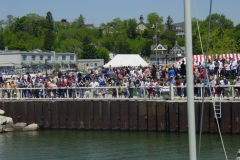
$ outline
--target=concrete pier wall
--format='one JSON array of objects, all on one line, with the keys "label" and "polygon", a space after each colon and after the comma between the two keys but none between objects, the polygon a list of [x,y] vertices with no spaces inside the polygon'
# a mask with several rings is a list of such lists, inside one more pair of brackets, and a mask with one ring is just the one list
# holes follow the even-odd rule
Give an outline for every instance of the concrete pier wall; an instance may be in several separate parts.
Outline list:
[{"label": "concrete pier wall", "polygon": [[[14,100],[12,101],[4,101],[0,102],[0,109],[5,110],[5,115],[13,118],[14,123],[21,122],[25,122],[28,124],[35,123],[39,124],[41,128],[62,129],[74,129],[97,130],[137,130],[141,131],[145,130],[154,131],[177,132],[188,132],[187,101],[182,101],[178,102],[174,101],[132,100],[54,100],[50,101],[28,100],[22,101]],[[219,123],[222,133],[240,133],[240,108],[238,104],[240,102],[234,102],[227,101],[222,102],[221,113],[221,119],[219,119]],[[202,132],[209,133],[218,132],[218,130],[214,116],[213,102],[209,101],[204,103],[204,111],[202,127]],[[196,131],[199,132],[199,128],[202,104],[200,101],[195,101],[195,117]]]}]

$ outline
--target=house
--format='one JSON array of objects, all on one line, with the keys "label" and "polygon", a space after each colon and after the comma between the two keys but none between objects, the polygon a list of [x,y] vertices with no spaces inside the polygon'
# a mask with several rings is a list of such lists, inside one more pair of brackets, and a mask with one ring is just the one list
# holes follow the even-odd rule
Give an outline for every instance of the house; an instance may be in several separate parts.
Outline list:
[{"label": "house", "polygon": [[185,36],[185,23],[183,22],[179,22],[181,23],[176,23],[174,24],[175,26],[176,35],[180,38],[186,37]]},{"label": "house", "polygon": [[[157,51],[156,53],[156,45],[152,45],[151,47],[152,53],[150,56],[150,61],[151,59],[152,64],[156,64],[156,57],[157,59],[157,64],[174,63],[178,61],[186,56],[185,51],[185,47],[180,47],[176,42],[175,46],[168,52],[168,49],[166,45],[164,45],[158,44]],[[160,53],[158,52],[159,50],[160,52]],[[162,54],[161,52],[162,50]]]},{"label": "house", "polygon": [[181,47],[177,44],[177,40],[176,43],[174,47],[169,51],[169,57],[174,57],[174,60],[175,62],[178,61],[184,57],[185,57],[185,47]]},{"label": "house", "polygon": [[140,21],[137,26],[136,28],[138,31],[139,29],[141,33],[142,32],[147,28],[144,22],[143,21],[144,19],[142,15],[141,15],[139,19]]},{"label": "house", "polygon": [[53,23],[59,23],[66,26],[67,25],[71,25],[70,22],[66,21],[68,20],[64,18],[62,19],[60,20],[62,21],[56,21]]},{"label": "house", "polygon": [[152,64],[156,64],[156,60],[157,58],[157,62],[160,63],[161,63],[162,60],[158,58],[161,58],[158,56],[165,54],[169,53],[168,52],[168,46],[166,45],[162,45],[160,42],[157,46],[157,48],[155,44],[153,45],[151,45],[151,48],[152,54],[150,55],[150,59]]},{"label": "house", "polygon": [[92,29],[95,28],[94,24],[84,24],[85,27],[88,28]]}]

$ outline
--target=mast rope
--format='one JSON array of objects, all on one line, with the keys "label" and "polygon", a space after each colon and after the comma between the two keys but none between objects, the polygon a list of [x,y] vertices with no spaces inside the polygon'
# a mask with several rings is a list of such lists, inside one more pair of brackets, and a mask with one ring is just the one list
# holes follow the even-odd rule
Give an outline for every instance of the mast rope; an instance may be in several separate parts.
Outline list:
[{"label": "mast rope", "polygon": [[[210,0],[209,20],[208,25],[208,34],[206,46],[206,55],[204,71],[205,74],[204,75],[203,90],[202,95],[203,93],[201,113],[200,128],[199,140],[198,153],[198,160],[200,160],[201,141],[202,137],[202,124],[203,118],[204,104],[204,100],[205,86],[206,78],[208,78],[208,85],[211,97],[213,97],[210,84],[209,81],[208,75],[206,71],[207,65],[208,60],[209,62],[208,51],[209,47],[210,31],[211,14],[212,6],[212,0]],[[196,0],[194,0],[194,8],[196,17],[198,33],[200,39],[200,43],[202,52],[202,55],[204,55],[203,49],[201,36],[200,29],[197,16],[196,5]],[[221,141],[223,148],[226,160],[228,160],[224,144],[220,129],[218,119],[216,115],[215,109],[214,108],[214,112],[216,119],[217,125],[221,140]]]}]

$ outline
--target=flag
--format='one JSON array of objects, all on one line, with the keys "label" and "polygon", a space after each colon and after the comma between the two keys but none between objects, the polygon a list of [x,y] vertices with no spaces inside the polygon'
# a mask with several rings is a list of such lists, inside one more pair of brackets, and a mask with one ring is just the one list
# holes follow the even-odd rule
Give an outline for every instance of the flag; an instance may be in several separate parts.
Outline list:
[{"label": "flag", "polygon": [[151,28],[154,29],[156,29],[156,24],[153,24]]},{"label": "flag", "polygon": [[156,35],[155,36],[154,34],[153,39],[156,39]]}]

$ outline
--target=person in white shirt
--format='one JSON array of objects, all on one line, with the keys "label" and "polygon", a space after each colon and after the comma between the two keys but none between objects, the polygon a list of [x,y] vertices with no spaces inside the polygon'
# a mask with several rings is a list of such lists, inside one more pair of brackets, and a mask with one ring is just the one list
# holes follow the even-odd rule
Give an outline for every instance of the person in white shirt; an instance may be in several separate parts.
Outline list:
[{"label": "person in white shirt", "polygon": [[215,66],[213,62],[209,67],[209,74],[212,76],[213,75]]},{"label": "person in white shirt", "polygon": [[229,78],[229,74],[231,70],[230,69],[230,64],[228,63],[226,63],[224,67],[225,67],[225,76],[228,80]]},{"label": "person in white shirt", "polygon": [[236,73],[237,67],[238,65],[236,60],[234,59],[233,58],[231,65],[231,71],[234,79],[236,77]]},{"label": "person in white shirt", "polygon": [[99,97],[98,96],[98,90],[99,89],[95,88],[99,86],[98,80],[97,82],[97,79],[93,79],[95,80],[93,81],[88,85],[91,86],[93,89],[92,88],[93,96],[95,98]]}]

